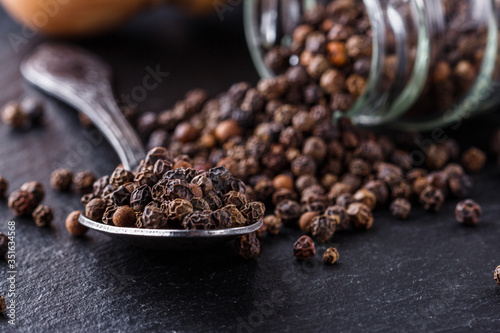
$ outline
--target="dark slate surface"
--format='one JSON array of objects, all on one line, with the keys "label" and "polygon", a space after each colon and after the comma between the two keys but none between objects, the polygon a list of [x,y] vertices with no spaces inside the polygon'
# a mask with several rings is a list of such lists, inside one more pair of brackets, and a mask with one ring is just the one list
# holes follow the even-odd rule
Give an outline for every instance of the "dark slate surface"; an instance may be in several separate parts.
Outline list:
[{"label": "dark slate surface", "polygon": [[[478,228],[461,228],[453,219],[454,202],[447,203],[441,213],[428,215],[416,208],[407,222],[396,221],[383,212],[376,213],[376,223],[371,231],[360,233],[336,234],[333,244],[340,250],[341,260],[333,267],[324,267],[318,254],[311,262],[299,263],[291,255],[292,244],[301,232],[288,229],[281,237],[269,237],[264,240],[262,253],[258,260],[245,262],[234,256],[227,247],[206,252],[156,252],[133,247],[92,231],[83,239],[72,239],[64,227],[64,218],[72,210],[80,208],[77,195],[64,195],[48,190],[45,202],[55,209],[55,221],[52,229],[39,229],[30,219],[14,218],[4,201],[0,201],[0,231],[7,232],[7,221],[16,220],[17,271],[16,294],[17,331],[81,332],[134,331],[265,331],[288,330],[295,331],[390,332],[500,330],[500,288],[493,282],[492,271],[500,261],[498,246],[500,237],[498,196],[500,181],[497,168],[490,164],[486,172],[475,177],[474,197],[484,208],[484,220]],[[158,111],[171,105],[190,88],[200,86],[215,92],[223,90],[236,80],[257,81],[248,55],[241,26],[241,13],[239,9],[227,14],[222,22],[217,18],[196,21],[165,10],[143,15],[119,31],[108,35],[75,42],[105,57],[116,70],[116,95],[129,92],[142,81],[146,66],[159,66],[172,74],[140,104],[142,109]],[[119,161],[107,143],[93,144],[90,136],[95,134],[81,128],[74,111],[47,97],[47,112],[43,126],[24,132],[15,132],[0,126],[0,172],[10,180],[12,190],[28,180],[39,180],[47,186],[50,172],[60,164],[77,170],[88,168],[101,175],[111,172]],[[23,39],[18,51],[9,43],[9,36],[21,36],[22,29],[1,13],[0,21],[0,103],[34,91],[21,80],[18,70],[19,60],[43,39],[37,36]],[[487,131],[495,116],[471,120],[452,133],[468,145],[473,143],[484,144]],[[5,294],[7,264],[0,263],[0,290]],[[0,321],[0,331],[14,331],[3,317]]]}]

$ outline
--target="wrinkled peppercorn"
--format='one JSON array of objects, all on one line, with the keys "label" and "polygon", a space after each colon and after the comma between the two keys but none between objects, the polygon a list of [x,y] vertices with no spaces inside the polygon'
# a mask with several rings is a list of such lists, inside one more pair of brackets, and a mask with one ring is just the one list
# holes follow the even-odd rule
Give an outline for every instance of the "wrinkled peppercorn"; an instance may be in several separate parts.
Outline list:
[{"label": "wrinkled peppercorn", "polygon": [[322,242],[327,242],[334,234],[339,217],[336,215],[319,215],[321,216],[316,216],[313,220],[311,227],[311,233],[314,238]]},{"label": "wrinkled peppercorn", "polygon": [[92,192],[93,186],[94,181],[95,182],[96,178],[94,174],[90,171],[89,170],[85,170],[85,171],[78,172],[78,173],[74,175],[73,180],[74,187],[76,191],[82,194],[84,194]]},{"label": "wrinkled peppercorn", "polygon": [[162,229],[168,227],[168,221],[165,214],[163,210],[160,209],[156,203],[152,202],[146,206],[143,212],[142,218],[143,226],[144,228],[157,229]]},{"label": "wrinkled peppercorn", "polygon": [[473,226],[477,225],[480,221],[482,216],[482,211],[480,206],[474,201],[469,199],[460,202],[456,205],[455,212],[455,216],[458,222],[464,225],[469,226]]},{"label": "wrinkled peppercorn", "polygon": [[52,172],[50,179],[50,183],[53,189],[57,190],[58,191],[68,191],[71,187],[73,180],[73,175],[72,171],[68,169],[61,168]]},{"label": "wrinkled peppercorn", "polygon": [[315,253],[316,253],[315,248],[314,242],[313,241],[309,236],[303,235],[296,241],[293,247],[293,255],[297,258],[301,260],[305,260],[314,257]]},{"label": "wrinkled peppercorn", "polygon": [[42,227],[50,225],[53,219],[53,212],[51,208],[47,206],[43,205],[39,205],[32,213],[32,217],[35,222],[37,226]]},{"label": "wrinkled peppercorn", "polygon": [[33,212],[37,205],[33,197],[33,194],[27,191],[23,190],[16,190],[9,195],[8,201],[8,205],[11,210],[18,216],[24,216],[29,215]]},{"label": "wrinkled peppercorn", "polygon": [[191,230],[206,230],[215,229],[216,226],[212,219],[212,215],[210,211],[196,211],[188,215],[183,218],[182,225],[184,229]]},{"label": "wrinkled peppercorn", "polygon": [[116,206],[110,206],[108,205],[103,215],[102,220],[103,223],[109,225],[114,225],[113,220],[114,213],[116,212],[117,208]]},{"label": "wrinkled peppercorn", "polygon": [[31,182],[24,183],[20,188],[20,190],[30,192],[33,196],[33,200],[35,205],[37,205],[41,203],[42,202],[45,195],[45,191],[43,185],[39,182],[35,181],[31,181]]},{"label": "wrinkled peppercorn", "polygon": [[333,265],[339,258],[339,253],[337,249],[332,247],[330,247],[324,252],[323,257],[323,262],[327,264]]},{"label": "wrinkled peppercorn", "polygon": [[365,188],[362,188],[355,193],[352,198],[356,201],[359,202],[363,203],[368,206],[371,211],[375,208],[376,204],[377,203],[375,194],[371,191]]},{"label": "wrinkled peppercorn", "polygon": [[283,200],[276,206],[275,210],[275,214],[281,218],[282,222],[286,224],[297,221],[300,217],[301,213],[301,208],[299,203],[295,201],[291,200]]},{"label": "wrinkled peppercorn", "polygon": [[260,254],[260,242],[254,233],[249,234],[240,237],[235,240],[235,249],[237,254],[243,258],[247,260],[255,258]]},{"label": "wrinkled peppercorn", "polygon": [[499,267],[498,265],[494,271],[494,279],[499,286],[500,286],[500,264]]},{"label": "wrinkled peppercorn", "polygon": [[430,211],[438,211],[441,207],[444,202],[445,198],[442,190],[439,189],[432,186],[428,186],[420,193],[419,198],[420,203],[422,204],[425,210]]},{"label": "wrinkled peppercorn", "polygon": [[66,228],[70,234],[74,236],[79,237],[83,236],[88,230],[88,228],[80,223],[78,219],[81,213],[81,211],[74,211],[68,215],[66,219],[65,224]]},{"label": "wrinkled peppercorn", "polygon": [[266,224],[268,232],[273,235],[278,235],[283,225],[283,224],[280,217],[275,215],[269,215],[264,218],[264,224]]},{"label": "wrinkled peppercorn", "polygon": [[403,198],[397,198],[391,203],[390,207],[390,211],[393,216],[399,219],[407,219],[409,214],[411,210],[411,203],[407,200]]},{"label": "wrinkled peppercorn", "polygon": [[362,203],[356,203],[356,202],[349,205],[346,212],[351,222],[355,227],[359,228],[370,229],[373,224],[373,216],[371,211],[368,206]]},{"label": "wrinkled peppercorn", "polygon": [[112,174],[110,177],[109,182],[114,188],[118,189],[120,186],[131,182],[134,181],[134,174],[131,172],[122,168],[117,168]]},{"label": "wrinkled peppercorn", "polygon": [[344,207],[337,204],[338,205],[328,206],[324,212],[324,215],[328,216],[333,218],[336,224],[336,230],[343,231],[341,230],[345,230],[349,227],[350,221],[345,208]]},{"label": "wrinkled peppercorn", "polygon": [[184,217],[193,213],[193,206],[191,202],[187,200],[183,199],[174,199],[167,204],[165,210],[167,218],[171,221],[178,221],[179,225],[183,221]]}]

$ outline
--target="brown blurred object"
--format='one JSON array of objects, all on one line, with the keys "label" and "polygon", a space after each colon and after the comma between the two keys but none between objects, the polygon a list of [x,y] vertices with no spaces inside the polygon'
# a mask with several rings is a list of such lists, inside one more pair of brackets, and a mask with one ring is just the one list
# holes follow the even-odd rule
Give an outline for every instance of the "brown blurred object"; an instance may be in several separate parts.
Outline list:
[{"label": "brown blurred object", "polygon": [[46,34],[64,36],[89,34],[101,32],[121,24],[142,9],[163,3],[173,3],[195,14],[210,12],[214,10],[214,0],[40,0],[0,0],[7,11],[21,23],[32,29]]}]

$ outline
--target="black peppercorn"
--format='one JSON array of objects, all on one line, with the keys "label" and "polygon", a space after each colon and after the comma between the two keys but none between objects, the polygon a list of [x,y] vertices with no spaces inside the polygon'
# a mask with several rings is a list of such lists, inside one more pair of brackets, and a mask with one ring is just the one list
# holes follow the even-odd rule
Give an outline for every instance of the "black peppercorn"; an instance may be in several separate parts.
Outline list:
[{"label": "black peppercorn", "polygon": [[85,210],[85,216],[91,220],[98,222],[102,222],[102,218],[106,209],[106,203],[103,199],[95,198],[97,199],[93,199],[86,205]]},{"label": "black peppercorn", "polygon": [[235,205],[230,204],[223,207],[222,209],[228,211],[231,215],[231,226],[234,227],[241,227],[245,225],[246,223],[246,219],[244,215],[239,211]]},{"label": "black peppercorn", "polygon": [[500,264],[499,267],[498,265],[494,271],[494,279],[499,286],[500,286]]},{"label": "black peppercorn", "polygon": [[332,247],[330,247],[324,252],[323,257],[323,262],[327,264],[333,265],[339,258],[339,253],[337,249]]},{"label": "black peppercorn", "polygon": [[29,116],[21,106],[18,102],[12,102],[3,107],[1,114],[1,118],[4,123],[9,126],[16,129],[21,129],[26,127],[29,123]]},{"label": "black peppercorn", "polygon": [[51,208],[47,206],[43,205],[39,205],[32,213],[32,217],[35,222],[37,226],[42,227],[50,225],[53,219],[53,212]]},{"label": "black peppercorn", "polygon": [[314,238],[322,242],[327,242],[334,234],[339,217],[336,215],[319,215],[321,216],[316,216],[313,220],[311,227],[311,233]]},{"label": "black peppercorn", "polygon": [[138,212],[142,212],[146,206],[148,204],[152,201],[151,188],[147,185],[142,185],[138,187],[132,192],[132,193],[130,197],[130,205],[134,210]]},{"label": "black peppercorn", "polygon": [[346,230],[349,226],[350,222],[349,220],[349,216],[347,215],[346,208],[337,204],[338,205],[328,206],[324,212],[324,215],[329,216],[333,218],[336,224],[336,230],[343,231],[341,230]]},{"label": "black peppercorn", "polygon": [[261,219],[262,219],[265,213],[265,207],[263,203],[259,202],[249,202],[242,207],[241,212],[245,217],[247,222],[247,224],[252,224],[257,222]]},{"label": "black peppercorn", "polygon": [[212,212],[208,211],[195,211],[184,217],[182,221],[182,225],[184,229],[191,230],[205,230],[216,229],[216,226],[212,219]]},{"label": "black peppercorn", "polygon": [[66,228],[70,234],[74,236],[79,237],[83,236],[88,230],[89,229],[85,226],[79,223],[78,219],[81,214],[81,211],[72,211],[74,212],[70,213],[66,219],[65,224]]},{"label": "black peppercorn", "polygon": [[118,227],[132,227],[135,225],[136,221],[136,214],[132,208],[128,206],[122,206],[117,208],[113,215],[112,220],[113,224]]},{"label": "black peppercorn", "polygon": [[16,190],[9,195],[8,201],[8,205],[11,210],[18,216],[22,216],[29,215],[33,212],[36,207],[36,204],[32,193],[24,190]]},{"label": "black peppercorn", "polygon": [[247,260],[255,258],[260,254],[260,242],[254,233],[249,234],[240,237],[235,240],[235,250],[238,255]]},{"label": "black peppercorn", "polygon": [[438,211],[441,207],[444,202],[445,198],[442,190],[429,185],[420,193],[419,198],[420,203],[422,204],[425,210],[430,211]]},{"label": "black peppercorn", "polygon": [[126,206],[130,205],[131,193],[129,187],[125,185],[121,185],[120,187],[111,194],[113,204],[117,206]]},{"label": "black peppercorn", "polygon": [[462,164],[466,170],[470,173],[476,173],[480,171],[483,167],[486,162],[486,154],[482,151],[476,147],[472,147],[464,152],[462,155]]},{"label": "black peppercorn", "polygon": [[94,181],[95,182],[96,178],[94,174],[90,171],[87,170],[79,172],[73,176],[73,183],[76,191],[82,194],[84,194],[92,192],[93,186]]},{"label": "black peppercorn", "polygon": [[297,221],[300,217],[301,213],[301,207],[299,203],[295,201],[291,200],[282,200],[275,208],[275,214],[281,218],[282,222],[286,224]]},{"label": "black peppercorn", "polygon": [[315,248],[314,242],[313,241],[309,236],[303,235],[296,241],[293,247],[293,255],[297,258],[301,260],[305,260],[314,257],[315,253],[316,253]]},{"label": "black peppercorn", "polygon": [[362,203],[353,203],[348,206],[346,212],[351,222],[355,227],[359,228],[370,229],[373,224],[373,216],[371,211],[368,206]]},{"label": "black peppercorn", "polygon": [[72,171],[68,169],[61,168],[52,172],[50,180],[50,185],[51,183],[52,188],[58,191],[68,191],[71,187],[73,180],[73,175]]},{"label": "black peppercorn", "polygon": [[134,174],[131,172],[122,168],[116,168],[110,177],[109,182],[114,188],[118,189],[120,186],[130,182],[134,181]]},{"label": "black peppercorn", "polygon": [[29,192],[33,195],[33,200],[35,205],[37,205],[41,203],[42,202],[45,195],[45,191],[43,185],[39,182],[35,181],[31,181],[23,184],[20,189],[21,190]]},{"label": "black peppercorn", "polygon": [[411,210],[411,203],[407,200],[403,198],[397,198],[391,203],[390,208],[391,214],[395,217],[399,219],[407,219],[408,216]]},{"label": "black peppercorn", "polygon": [[117,207],[113,205],[114,206],[107,206],[102,218],[102,222],[105,224],[110,225],[114,225],[113,221],[113,217],[117,209]]},{"label": "black peppercorn", "polygon": [[482,212],[481,207],[474,201],[470,199],[462,201],[457,204],[455,210],[455,216],[458,222],[464,225],[471,226],[477,225],[481,221]]},{"label": "black peppercorn", "polygon": [[142,217],[143,225],[144,228],[156,229],[160,229],[167,228],[168,224],[168,219],[167,221],[166,215],[163,210],[160,209],[156,203],[152,202],[145,207]]},{"label": "black peppercorn", "polygon": [[95,181],[93,184],[93,195],[97,196],[98,197],[103,195],[104,190],[109,184],[110,177],[108,176],[103,176]]}]

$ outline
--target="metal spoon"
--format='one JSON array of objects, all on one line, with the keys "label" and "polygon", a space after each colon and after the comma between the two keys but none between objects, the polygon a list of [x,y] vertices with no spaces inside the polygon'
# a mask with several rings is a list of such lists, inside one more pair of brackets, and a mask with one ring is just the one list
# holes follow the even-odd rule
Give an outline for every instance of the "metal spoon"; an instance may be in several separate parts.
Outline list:
[{"label": "metal spoon", "polygon": [[[63,45],[46,44],[37,48],[33,54],[21,64],[21,72],[25,79],[47,93],[67,103],[86,115],[104,135],[116,151],[124,167],[129,170],[134,170],[145,156],[145,151],[139,138],[127,121],[114,101],[111,86],[111,69],[97,57],[80,49]],[[122,238],[136,245],[149,248],[180,249],[205,248],[241,235],[248,234],[257,230],[262,226],[262,220],[254,224],[244,227],[215,230],[175,230],[124,228],[102,224],[86,218],[82,214],[79,219],[80,223],[92,229],[114,236]]]}]

